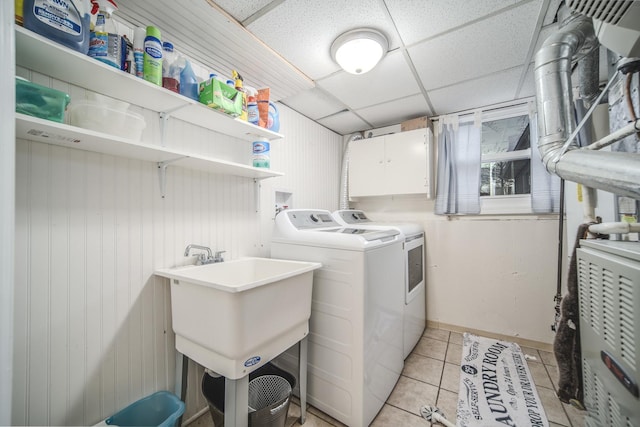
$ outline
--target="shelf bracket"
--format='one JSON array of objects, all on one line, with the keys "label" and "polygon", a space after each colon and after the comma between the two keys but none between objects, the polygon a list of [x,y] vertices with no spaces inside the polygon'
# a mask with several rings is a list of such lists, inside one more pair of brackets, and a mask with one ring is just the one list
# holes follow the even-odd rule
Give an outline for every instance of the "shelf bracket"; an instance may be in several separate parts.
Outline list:
[{"label": "shelf bracket", "polygon": [[163,111],[159,113],[160,122],[161,140],[161,146],[164,147],[166,146],[166,132],[168,125],[168,121],[172,114],[173,113],[185,107],[187,105],[181,105],[172,109],[166,110],[168,111]]},{"label": "shelf bracket", "polygon": [[260,212],[260,203],[261,199],[260,195],[261,189],[261,183],[259,179],[255,178],[253,179],[254,183],[254,194],[255,212],[258,213]]},{"label": "shelf bracket", "polygon": [[179,157],[179,158],[158,162],[157,164],[159,175],[161,196],[164,200],[166,189],[166,170],[169,165],[173,163],[183,159],[188,158],[188,156]]}]

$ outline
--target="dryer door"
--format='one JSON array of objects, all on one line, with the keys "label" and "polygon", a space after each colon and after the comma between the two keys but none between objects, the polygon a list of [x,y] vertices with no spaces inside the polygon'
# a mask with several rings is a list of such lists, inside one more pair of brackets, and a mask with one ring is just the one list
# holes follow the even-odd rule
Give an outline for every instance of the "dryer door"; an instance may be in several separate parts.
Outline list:
[{"label": "dryer door", "polygon": [[405,301],[406,305],[412,301],[425,285],[424,262],[424,234],[422,233],[412,236],[408,236],[405,241]]}]

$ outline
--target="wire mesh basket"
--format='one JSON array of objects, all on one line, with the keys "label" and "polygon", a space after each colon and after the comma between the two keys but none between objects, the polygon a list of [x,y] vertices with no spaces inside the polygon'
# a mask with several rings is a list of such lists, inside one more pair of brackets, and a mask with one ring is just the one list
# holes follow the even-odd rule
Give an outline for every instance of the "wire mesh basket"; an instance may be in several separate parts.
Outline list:
[{"label": "wire mesh basket", "polygon": [[[273,404],[287,399],[290,395],[292,390],[291,385],[285,378],[277,375],[264,375],[254,379],[249,382],[249,390],[248,401],[250,412],[257,411]],[[271,411],[277,410],[277,407]]]},{"label": "wire mesh basket", "polygon": [[[268,363],[249,374],[248,423],[248,427],[285,427],[292,390],[297,385],[294,375],[271,364]],[[220,427],[224,425],[225,387],[225,377],[213,377],[205,372],[202,378],[202,392],[207,400],[214,427]],[[286,385],[277,379],[259,379],[263,377],[273,377],[285,379]]]}]

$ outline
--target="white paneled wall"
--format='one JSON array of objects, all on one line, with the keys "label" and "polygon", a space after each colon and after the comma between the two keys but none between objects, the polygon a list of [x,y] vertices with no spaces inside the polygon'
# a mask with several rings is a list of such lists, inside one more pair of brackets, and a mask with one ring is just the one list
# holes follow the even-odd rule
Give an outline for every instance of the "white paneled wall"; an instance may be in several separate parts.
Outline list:
[{"label": "white paneled wall", "polygon": [[1,2],[0,7],[0,56],[4,65],[0,68],[0,92],[2,96],[0,103],[0,425],[11,425],[13,359],[13,330],[14,260],[15,212],[14,208],[15,190],[15,131],[13,115],[15,100],[14,78],[15,73],[14,2]]},{"label": "white paneled wall", "polygon": [[[12,425],[91,425],[155,390],[174,390],[175,360],[168,281],[153,276],[154,269],[194,262],[182,255],[187,244],[195,243],[226,251],[227,259],[255,255],[267,256],[273,223],[273,188],[288,187],[295,193],[296,204],[336,210],[337,206],[342,137],[281,106],[281,131],[287,138],[272,143],[272,167],[287,176],[262,181],[260,214],[256,211],[253,179],[216,175],[169,166],[165,199],[161,198],[156,164],[21,140],[17,141],[16,183],[16,258],[15,333]],[[177,146],[223,159],[251,164],[251,144],[171,119],[167,137],[167,146]],[[190,362],[186,419],[207,405],[199,390],[203,369]],[[36,82],[69,92],[73,101],[86,98],[85,90],[20,68],[17,74]],[[142,138],[144,143],[159,144],[160,132],[157,114],[135,108],[148,122]]]},{"label": "white paneled wall", "polygon": [[269,256],[269,243],[275,215],[275,191],[284,190],[293,194],[293,208],[315,208],[333,210],[338,209],[341,164],[342,160],[342,137],[291,110],[285,106],[279,105],[281,126],[280,131],[286,138],[271,143],[271,168],[284,173],[284,176],[263,181],[261,185],[262,204],[263,208],[261,233],[267,233],[269,238],[263,239],[265,246],[263,255]]}]

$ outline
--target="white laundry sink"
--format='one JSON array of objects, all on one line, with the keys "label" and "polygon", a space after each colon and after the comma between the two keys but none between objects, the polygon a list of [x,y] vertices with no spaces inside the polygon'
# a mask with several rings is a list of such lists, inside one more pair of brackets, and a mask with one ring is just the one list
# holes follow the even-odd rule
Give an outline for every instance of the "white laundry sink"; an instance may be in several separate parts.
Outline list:
[{"label": "white laundry sink", "polygon": [[235,260],[197,266],[193,265],[169,269],[159,269],[154,274],[170,279],[173,329],[176,334],[176,349],[191,359],[229,379],[241,378],[264,364],[303,338],[308,334],[308,321],[310,317],[313,270],[321,267],[320,263],[283,260],[264,258],[242,258]]}]

